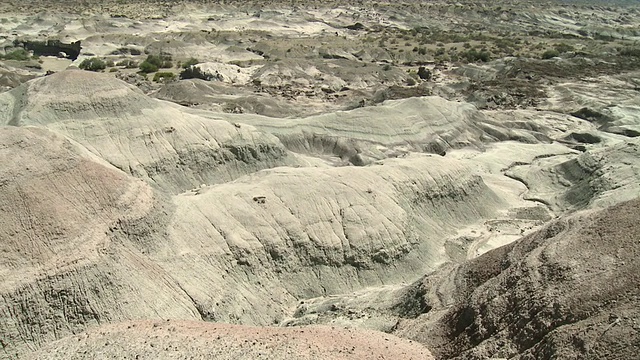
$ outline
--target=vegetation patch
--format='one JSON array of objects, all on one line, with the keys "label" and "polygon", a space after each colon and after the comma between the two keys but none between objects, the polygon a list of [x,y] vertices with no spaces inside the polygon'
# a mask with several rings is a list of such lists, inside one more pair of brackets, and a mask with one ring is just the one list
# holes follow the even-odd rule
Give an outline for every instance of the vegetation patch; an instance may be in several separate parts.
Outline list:
[{"label": "vegetation patch", "polygon": [[95,72],[103,70],[107,67],[107,63],[101,59],[96,57],[92,58],[89,58],[82,61],[79,66],[80,69],[90,71],[95,71]]},{"label": "vegetation patch", "polygon": [[3,56],[1,55],[0,54],[0,58],[6,60],[25,61],[29,60],[31,58],[29,52],[26,50],[22,48],[18,48],[18,49],[12,51]]},{"label": "vegetation patch", "polygon": [[140,72],[145,73],[150,73],[158,71],[160,69],[171,68],[173,67],[172,58],[170,55],[164,54],[159,55],[148,55],[145,61],[142,62],[139,66]]},{"label": "vegetation patch", "polygon": [[171,72],[157,72],[154,76],[153,81],[156,82],[165,82],[165,83],[173,80],[177,77],[176,76],[175,74]]},{"label": "vegetation patch", "polygon": [[560,53],[558,50],[554,49],[549,49],[542,54],[541,58],[546,60],[547,59],[551,59],[560,55]]},{"label": "vegetation patch", "polygon": [[188,67],[198,64],[200,61],[198,59],[194,58],[189,58],[189,59],[185,61],[185,62],[181,64],[181,66],[183,69],[190,68]]}]

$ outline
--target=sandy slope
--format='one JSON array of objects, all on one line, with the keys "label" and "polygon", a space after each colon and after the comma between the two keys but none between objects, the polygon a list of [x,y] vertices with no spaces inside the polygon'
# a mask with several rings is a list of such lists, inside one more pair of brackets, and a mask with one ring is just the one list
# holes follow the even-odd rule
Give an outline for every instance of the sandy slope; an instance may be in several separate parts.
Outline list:
[{"label": "sandy slope", "polygon": [[417,285],[425,303],[424,314],[401,323],[396,334],[418,340],[428,346],[439,359],[484,359],[490,357],[524,359],[635,358],[639,349],[640,314],[638,310],[640,298],[640,282],[637,258],[639,249],[640,227],[639,201],[635,199],[603,210],[583,212],[551,223],[543,229],[512,244],[495,250],[462,265],[443,269],[427,277]]},{"label": "sandy slope", "polygon": [[45,127],[76,140],[94,154],[127,173],[154,183],[171,192],[179,192],[197,187],[203,183],[216,183],[231,180],[241,175],[263,168],[288,164],[298,164],[297,160],[289,155],[276,137],[259,131],[250,126],[235,126],[227,121],[206,119],[186,113],[177,105],[152,99],[144,95],[137,89],[121,81],[103,74],[95,74],[78,70],[71,70],[38,79],[11,91],[0,95],[0,110],[3,123],[16,126],[36,125]]},{"label": "sandy slope", "polygon": [[[0,170],[1,235],[0,326],[4,357],[23,356],[52,342],[108,323],[172,319],[263,325],[332,321],[306,317],[304,299],[362,292],[364,301],[355,303],[356,315],[373,309],[375,294],[406,294],[385,291],[402,282],[411,282],[446,261],[460,262],[520,237],[564,211],[579,207],[602,206],[637,196],[637,141],[609,133],[601,143],[580,142],[584,155],[573,149],[578,143],[566,140],[567,132],[583,129],[599,134],[590,122],[572,117],[519,112],[506,116],[487,116],[471,105],[430,97],[385,102],[377,106],[299,119],[276,119],[250,115],[234,115],[190,109],[149,98],[136,89],[109,76],[80,71],[67,71],[28,82],[0,96],[0,152],[4,161]],[[556,195],[575,192],[583,195],[578,203],[544,200],[547,191]],[[370,328],[391,330],[390,323],[407,314],[396,310]],[[350,315],[318,300],[325,314]],[[88,352],[103,344],[86,344]]]},{"label": "sandy slope", "polygon": [[[28,61],[2,60],[0,75],[0,95],[0,359],[174,358],[431,359],[427,346],[440,359],[636,358],[639,348],[638,210],[640,190],[640,106],[636,54],[638,7],[597,4],[511,1],[482,4],[476,1],[382,2],[306,1],[303,6],[281,1],[133,1],[0,1],[0,46],[11,52],[14,38],[82,40],[83,52],[75,64],[95,55],[115,62],[103,74],[65,69],[72,60],[45,57]],[[166,84],[155,83],[116,63],[162,53],[173,55],[172,73],[181,71],[179,63],[193,57],[218,81],[182,80]],[[485,48],[495,60],[480,64],[455,64],[470,48]],[[554,59],[540,59],[544,51],[558,47],[566,48]],[[430,68],[430,80],[418,75],[419,66]]]},{"label": "sandy slope", "polygon": [[170,321],[139,321],[105,325],[82,334],[63,339],[53,343],[37,352],[29,355],[30,359],[84,359],[88,356],[101,358],[148,359],[292,359],[386,359],[429,360],[433,358],[427,349],[418,343],[398,338],[392,335],[369,331],[331,327],[275,328],[264,328],[172,320]]},{"label": "sandy slope", "polygon": [[[4,152],[13,161],[3,164],[0,200],[9,210],[0,214],[11,242],[5,242],[0,325],[8,354],[23,353],[53,340],[105,323],[138,319],[192,319],[263,325],[278,323],[289,317],[300,299],[361,290],[367,287],[413,280],[449,258],[466,256],[449,252],[444,245],[464,227],[481,229],[486,218],[503,217],[510,221],[509,209],[527,206],[517,195],[523,186],[516,181],[488,186],[472,161],[419,153],[389,159],[381,147],[419,149],[421,141],[437,135],[483,146],[485,133],[472,122],[483,117],[472,107],[431,98],[383,104],[375,112],[359,110],[319,119],[300,119],[301,126],[318,133],[317,148],[298,148],[264,129],[242,123],[254,121],[255,117],[187,111],[183,108],[149,98],[124,83],[101,74],[69,71],[37,79],[0,96]],[[383,159],[368,166],[331,167],[327,158],[348,155],[350,150],[376,154]],[[338,130],[323,139],[321,121]],[[368,131],[356,131],[358,122],[372,123]],[[565,150],[540,147],[542,153]],[[424,112],[441,117],[419,116]],[[282,167],[290,162],[300,167]]]}]

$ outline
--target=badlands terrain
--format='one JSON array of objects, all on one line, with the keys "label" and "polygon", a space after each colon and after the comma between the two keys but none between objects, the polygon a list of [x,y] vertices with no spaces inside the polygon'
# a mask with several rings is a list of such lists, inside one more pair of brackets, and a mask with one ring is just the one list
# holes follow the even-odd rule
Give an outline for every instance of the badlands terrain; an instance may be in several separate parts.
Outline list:
[{"label": "badlands terrain", "polygon": [[4,0],[0,8],[0,359],[634,359],[640,351],[640,95],[640,5],[635,1],[298,1]]}]

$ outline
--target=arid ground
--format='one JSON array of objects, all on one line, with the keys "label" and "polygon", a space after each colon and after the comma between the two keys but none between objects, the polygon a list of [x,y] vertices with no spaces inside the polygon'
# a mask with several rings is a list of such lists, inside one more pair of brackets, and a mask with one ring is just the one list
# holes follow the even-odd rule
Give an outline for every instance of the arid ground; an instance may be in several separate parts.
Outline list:
[{"label": "arid ground", "polygon": [[634,1],[270,1],[150,1],[6,1],[0,5],[0,359],[634,359],[640,351],[640,40],[640,5]]}]

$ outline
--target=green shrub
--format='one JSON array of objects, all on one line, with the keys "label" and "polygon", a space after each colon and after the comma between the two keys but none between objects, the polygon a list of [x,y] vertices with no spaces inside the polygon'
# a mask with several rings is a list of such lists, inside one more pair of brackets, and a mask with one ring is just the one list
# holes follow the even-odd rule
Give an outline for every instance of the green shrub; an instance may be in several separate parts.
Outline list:
[{"label": "green shrub", "polygon": [[2,57],[6,60],[10,60],[25,61],[30,59],[30,55],[29,54],[26,50],[22,48],[19,48],[15,50],[9,53],[8,53]]},{"label": "green shrub", "polygon": [[140,72],[145,74],[155,72],[159,70],[158,66],[145,60],[139,66]]},{"label": "green shrub", "polygon": [[420,66],[417,72],[417,74],[420,79],[429,81],[432,77],[432,74],[430,70],[423,66]]},{"label": "green shrub", "polygon": [[550,59],[556,57],[557,57],[560,55],[559,51],[554,49],[551,49],[546,51],[541,55],[542,59]]},{"label": "green shrub", "polygon": [[164,54],[160,54],[162,55],[148,55],[146,60],[145,61],[155,66],[160,69],[163,68],[169,68],[173,67],[172,61],[172,57],[170,55]]},{"label": "green shrub", "polygon": [[104,70],[106,67],[106,63],[102,60],[99,58],[96,57],[92,58],[88,58],[82,61],[79,66],[80,69],[91,71],[97,71]]},{"label": "green shrub", "polygon": [[156,82],[165,82],[173,80],[176,76],[174,73],[170,72],[157,72],[154,76],[153,81]]},{"label": "green shrub", "polygon": [[191,58],[189,59],[183,63],[182,63],[181,67],[185,69],[193,65],[195,65],[199,63],[199,60],[194,58]]},{"label": "green shrub", "polygon": [[479,61],[486,62],[490,61],[491,56],[489,52],[484,50],[478,51],[474,49],[472,49],[465,52],[460,53],[460,57],[467,58],[465,59],[469,62],[475,62]]},{"label": "green shrub", "polygon": [[133,48],[122,47],[115,50],[110,53],[112,55],[124,55],[129,54],[135,56],[141,55],[141,51],[137,49]]},{"label": "green shrub", "polygon": [[128,69],[136,68],[138,67],[138,63],[136,61],[129,59],[124,59],[115,64],[117,65],[115,66],[122,66]]}]

